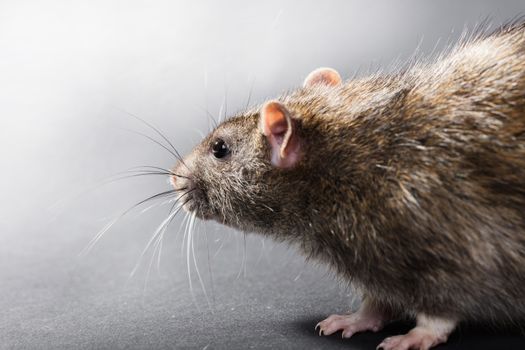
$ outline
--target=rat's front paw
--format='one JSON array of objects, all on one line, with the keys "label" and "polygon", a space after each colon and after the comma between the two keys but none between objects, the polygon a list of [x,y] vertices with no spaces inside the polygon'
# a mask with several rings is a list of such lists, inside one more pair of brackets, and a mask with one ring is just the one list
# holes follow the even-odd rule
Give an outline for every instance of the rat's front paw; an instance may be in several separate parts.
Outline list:
[{"label": "rat's front paw", "polygon": [[365,312],[360,311],[347,315],[332,315],[317,324],[315,330],[319,329],[319,335],[330,335],[342,329],[342,338],[349,338],[354,334],[358,332],[369,331],[377,332],[383,328],[385,321],[382,317],[372,313],[365,313]]},{"label": "rat's front paw", "polygon": [[395,336],[386,338],[376,349],[381,350],[427,350],[439,344],[446,342],[450,334],[455,328],[457,324],[457,320],[453,318],[448,318],[431,316],[421,313],[417,317],[417,326],[404,335]]},{"label": "rat's front paw", "polygon": [[407,350],[411,349],[416,350],[427,350],[437,345],[447,341],[447,336],[435,333],[431,330],[420,327],[416,327],[406,334],[397,336],[389,337],[383,340],[383,341],[377,348],[377,350]]}]

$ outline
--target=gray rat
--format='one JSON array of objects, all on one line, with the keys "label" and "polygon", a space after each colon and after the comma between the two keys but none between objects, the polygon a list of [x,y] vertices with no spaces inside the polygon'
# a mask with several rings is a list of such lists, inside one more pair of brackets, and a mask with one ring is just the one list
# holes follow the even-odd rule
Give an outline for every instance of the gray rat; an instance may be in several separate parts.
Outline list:
[{"label": "gray rat", "polygon": [[257,233],[296,245],[309,258],[324,262],[364,294],[360,309],[348,315],[333,315],[318,324],[321,334],[329,335],[341,329],[345,339],[361,331],[379,331],[388,321],[401,317],[415,317],[417,325],[406,334],[387,338],[377,347],[381,349],[427,349],[444,342],[460,322],[478,321],[505,326],[525,319],[525,23],[505,26],[490,35],[479,35],[461,44],[434,62],[418,63],[402,71],[344,82],[335,70],[322,68],[310,73],[301,88],[230,118],[217,127],[173,169],[172,183],[177,188],[190,189],[184,207],[202,219],[211,219],[243,231]]}]

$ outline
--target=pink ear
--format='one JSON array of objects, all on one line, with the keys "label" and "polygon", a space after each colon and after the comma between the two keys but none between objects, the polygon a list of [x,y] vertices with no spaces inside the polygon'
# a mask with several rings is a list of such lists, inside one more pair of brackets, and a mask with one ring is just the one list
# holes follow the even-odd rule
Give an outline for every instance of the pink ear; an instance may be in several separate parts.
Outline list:
[{"label": "pink ear", "polygon": [[305,80],[302,87],[310,87],[319,84],[331,86],[336,86],[341,84],[342,80],[338,72],[333,69],[329,68],[318,68],[310,73]]},{"label": "pink ear", "polygon": [[297,121],[291,118],[290,114],[286,109],[284,105],[277,101],[269,101],[264,104],[260,113],[260,126],[261,130],[266,137],[271,147],[272,158],[271,159],[273,165],[280,168],[290,168],[296,165],[300,158],[300,143],[297,134]]}]

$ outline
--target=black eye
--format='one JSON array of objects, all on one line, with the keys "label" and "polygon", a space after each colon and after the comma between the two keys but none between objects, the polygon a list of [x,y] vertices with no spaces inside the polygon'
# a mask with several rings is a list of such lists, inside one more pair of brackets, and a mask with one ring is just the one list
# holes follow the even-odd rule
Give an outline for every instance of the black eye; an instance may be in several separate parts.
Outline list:
[{"label": "black eye", "polygon": [[211,150],[214,156],[219,159],[226,157],[230,152],[230,151],[227,145],[222,139],[217,139],[213,144]]}]

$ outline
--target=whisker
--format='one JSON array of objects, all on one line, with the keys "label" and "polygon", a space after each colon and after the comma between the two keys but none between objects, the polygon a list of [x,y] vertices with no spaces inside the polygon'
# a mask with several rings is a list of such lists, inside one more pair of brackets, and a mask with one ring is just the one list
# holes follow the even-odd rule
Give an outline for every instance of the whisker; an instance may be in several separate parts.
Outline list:
[{"label": "whisker", "polygon": [[246,277],[246,236],[247,235],[243,234],[243,252],[242,256],[241,265],[238,273],[236,277],[236,280],[240,278],[240,277],[244,270],[244,274],[243,277]]},{"label": "whisker", "polygon": [[205,138],[205,134],[200,130],[196,128],[194,130],[198,135],[199,133],[200,138],[203,139]]},{"label": "whisker", "polygon": [[224,105],[224,100],[221,104],[221,105],[219,109],[218,118],[218,123],[220,124],[222,121],[222,117]]},{"label": "whisker", "polygon": [[[128,171],[124,171],[114,175],[107,180],[105,181],[108,182],[112,182],[121,179],[144,176],[149,175],[161,175],[169,177],[178,177],[192,180],[188,177],[160,171],[137,170],[130,170]],[[130,175],[125,175],[128,174]]]},{"label": "whisker", "polygon": [[[152,238],[154,243],[153,244],[153,252],[148,265],[148,267],[146,275],[144,282],[143,293],[145,294],[147,289],[147,285],[151,271],[152,266],[155,259],[155,255],[156,255],[159,244],[159,242],[162,238],[168,227],[170,222],[175,216],[174,214],[173,216],[166,225],[160,224],[159,228],[163,227],[160,234],[154,234]],[[147,246],[146,249],[147,251]]]},{"label": "whisker", "polygon": [[157,251],[158,243],[159,240],[162,235],[163,234],[159,234],[154,240],[153,247],[153,252],[149,262],[147,270],[145,280],[144,278],[143,295],[145,295],[146,294],[147,286],[149,279],[149,278],[151,271],[152,266],[155,259],[155,255]]},{"label": "whisker", "polygon": [[207,252],[208,272],[210,277],[211,291],[212,296],[214,305],[215,305],[215,297],[214,284],[212,271],[211,264],[210,252],[208,236],[208,232],[206,230],[204,233],[205,241]]},{"label": "whisker", "polygon": [[163,171],[157,170],[128,170],[117,173],[116,175],[135,174],[142,174],[149,175],[147,174],[160,175],[164,175],[173,176],[171,173]]},{"label": "whisker", "polygon": [[[167,200],[160,203],[155,203],[145,208],[140,211],[140,214],[142,214],[146,212],[155,207],[159,207],[171,202],[175,199],[171,198]],[[176,201],[175,202],[176,204]]]},{"label": "whisker", "polygon": [[175,150],[175,152],[171,150],[166,146],[160,142],[156,140],[150,136],[143,133],[125,128],[119,128],[119,129],[132,133],[142,136],[153,142],[161,147],[170,153],[177,160],[182,162],[180,163],[183,163],[181,155]]},{"label": "whisker", "polygon": [[221,243],[219,247],[216,251],[213,256],[215,258],[222,249],[225,243],[225,239],[221,239]]},{"label": "whisker", "polygon": [[[160,241],[158,249],[157,262],[157,272],[160,273],[161,254],[162,254],[163,241],[164,235],[167,230],[167,227],[171,224],[171,220],[170,220],[167,225],[165,230],[163,232],[160,237]],[[175,208],[177,201],[176,200],[168,212],[168,216],[172,213]],[[182,204],[183,207],[187,202],[186,200],[186,202]]]},{"label": "whisker", "polygon": [[257,267],[262,257],[265,252],[265,242],[264,237],[260,237],[261,246],[260,248],[260,252],[255,264]]},{"label": "whisker", "polygon": [[[114,175],[115,176],[119,176],[125,178],[126,178],[125,174],[131,174],[127,177],[139,176],[150,175],[162,175],[170,177],[174,176],[173,174],[159,171],[139,170],[133,170],[129,171],[125,171]],[[180,176],[176,176],[174,177],[178,177]]]},{"label": "whisker", "polygon": [[173,176],[188,179],[190,178],[179,174],[176,174],[166,169],[158,167],[150,166],[142,166],[145,168],[150,168],[159,170],[158,172],[154,171],[149,171],[133,170],[141,167],[134,167],[124,171],[118,172],[115,174],[98,180],[94,182],[90,185],[82,189],[75,191],[71,194],[66,197],[59,200],[50,206],[49,209],[53,209],[57,207],[63,206],[81,197],[86,194],[96,190],[102,187],[115,182],[131,178],[140,177],[148,175],[156,175]]},{"label": "whisker", "polygon": [[134,173],[127,175],[123,175],[109,179],[106,183],[107,184],[118,181],[133,178],[138,177],[149,176],[147,175],[153,176],[157,175],[158,176],[164,176],[168,177],[171,175],[162,173],[146,172],[148,173]]},{"label": "whisker", "polygon": [[182,158],[177,150],[174,146],[164,134],[157,128],[150,123],[136,115],[122,109],[123,108],[115,107],[119,110],[138,120],[147,126],[154,131],[168,143],[176,154],[180,157],[179,158],[184,165]]},{"label": "whisker", "polygon": [[195,214],[193,215],[192,226],[189,228],[194,232],[190,235],[191,237],[191,248],[193,257],[193,261],[197,275],[200,284],[202,289],[209,308],[210,308],[211,311],[211,306],[209,298],[201,275],[199,269],[197,262],[194,246],[195,226],[196,221],[195,220],[196,216]]},{"label": "whisker", "polygon": [[150,273],[152,264],[155,259],[155,255],[157,252],[157,273],[160,273],[160,257],[162,249],[162,242],[165,234],[169,226],[175,217],[175,216],[180,210],[189,200],[189,199],[182,203],[179,207],[173,211],[176,203],[171,207],[168,216],[168,222],[164,226],[155,242],[153,251],[146,275],[146,279],[144,283],[144,290],[145,292],[147,283]]},{"label": "whisker", "polygon": [[[159,233],[163,230],[165,226],[178,212],[178,210],[169,215],[166,219],[165,218],[162,222],[157,228],[149,240],[144,249],[140,255],[138,260],[133,269],[129,275],[129,278],[132,278],[135,274],[140,266],[141,262],[152,243],[156,241],[159,236]],[[146,289],[146,285],[148,281],[151,268],[151,261],[150,261],[144,285],[144,289]],[[183,207],[180,205],[179,209]]]},{"label": "whisker", "polygon": [[[160,236],[156,244],[157,256],[157,260],[156,265],[157,273],[160,277],[160,273],[161,257],[163,245],[164,235],[167,230],[168,229],[166,228]],[[168,227],[171,223],[171,222],[166,226]],[[154,257],[155,255],[155,250],[153,256]]]},{"label": "whisker", "polygon": [[247,245],[246,234],[244,231],[243,236],[243,248],[244,252],[243,253],[245,258],[244,259],[244,267],[243,272],[244,270],[244,276],[242,277],[246,278],[247,262]]},{"label": "whisker", "polygon": [[197,301],[193,288],[192,278],[191,275],[190,256],[191,240],[190,238],[191,232],[189,229],[192,224],[192,219],[193,221],[195,213],[192,213],[186,225],[186,231],[188,234],[186,242],[186,263],[187,267],[188,279],[190,291],[194,304],[200,312],[200,308],[197,302]]},{"label": "whisker", "polygon": [[255,82],[255,76],[253,80],[252,79],[252,84],[251,84],[247,101],[245,108],[245,110],[247,110],[250,104],[253,90]]},{"label": "whisker", "polygon": [[[187,227],[189,219],[191,215],[191,213],[187,211],[181,225],[181,228],[184,227],[182,232],[183,232],[182,242],[181,247],[181,255],[185,254],[184,253],[185,245],[187,234]],[[178,233],[179,235],[180,233],[180,229]]]},{"label": "whisker", "polygon": [[134,209],[142,204],[155,199],[160,198],[176,193],[175,189],[159,193],[158,193],[145,199],[138,202],[126,210],[119,214],[116,218],[112,220],[97,233],[83,250],[78,254],[81,256],[85,256],[108,230],[124,216]]},{"label": "whisker", "polygon": [[153,242],[156,240],[159,234],[164,228],[169,221],[176,215],[183,206],[185,204],[181,204],[178,208],[165,219],[162,221],[160,225],[159,225],[150,239],[147,243],[146,246],[142,252],[135,266],[131,272],[129,276],[129,279],[133,277],[137,271],[144,256]]},{"label": "whisker", "polygon": [[178,174],[177,174],[172,171],[171,170],[156,166],[136,166],[138,167],[133,167],[127,170],[135,170],[146,169],[162,171],[167,173],[173,176],[184,178],[188,179],[188,177]]},{"label": "whisker", "polygon": [[164,171],[172,173],[171,172],[171,170],[157,166],[148,165],[144,165],[142,166],[138,166],[130,168],[130,170],[137,169],[143,169],[141,168],[148,169],[152,169]]},{"label": "whisker", "polygon": [[204,82],[205,102],[205,108],[199,107],[202,108],[214,124],[214,128],[217,128],[218,124],[216,120],[210,112],[209,113],[208,106],[208,75],[206,70],[205,69],[204,78]]},{"label": "whisker", "polygon": [[209,112],[207,108],[199,107],[199,108],[207,114],[208,118],[212,121],[214,128],[217,128],[218,124],[218,123],[214,116]]},{"label": "whisker", "polygon": [[228,88],[229,87],[225,86],[225,90],[224,105],[224,115],[223,120],[226,120],[227,114],[227,104],[228,100],[227,102],[228,92]]}]

